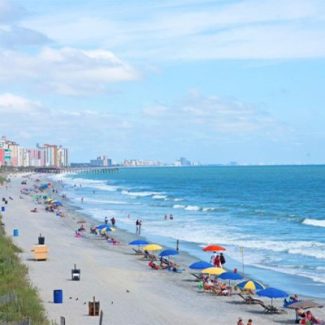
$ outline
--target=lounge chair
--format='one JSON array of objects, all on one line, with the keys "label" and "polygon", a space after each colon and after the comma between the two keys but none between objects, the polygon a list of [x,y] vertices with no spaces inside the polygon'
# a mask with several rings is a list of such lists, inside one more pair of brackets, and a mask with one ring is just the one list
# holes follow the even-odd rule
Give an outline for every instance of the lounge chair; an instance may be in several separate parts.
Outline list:
[{"label": "lounge chair", "polygon": [[264,304],[264,302],[262,300],[254,298],[250,295],[245,296],[241,293],[238,293],[238,296],[242,298],[244,301],[244,303],[249,304]]},{"label": "lounge chair", "polygon": [[272,305],[265,305],[264,302],[261,301],[260,303],[257,303],[263,307],[265,312],[271,314],[280,314],[287,313],[284,309],[278,308]]},{"label": "lounge chair", "polygon": [[144,251],[141,249],[132,248],[136,255],[144,255]]},{"label": "lounge chair", "polygon": [[144,251],[144,258],[151,261],[157,261],[158,259],[156,255],[152,254],[147,251]]},{"label": "lounge chair", "polygon": [[201,273],[189,273],[196,278],[196,281],[202,281],[203,277],[203,274]]}]

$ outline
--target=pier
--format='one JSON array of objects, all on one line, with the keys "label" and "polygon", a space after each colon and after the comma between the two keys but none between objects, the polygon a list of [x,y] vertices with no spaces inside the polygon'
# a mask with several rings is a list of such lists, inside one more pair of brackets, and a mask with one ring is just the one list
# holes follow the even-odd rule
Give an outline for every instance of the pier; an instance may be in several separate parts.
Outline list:
[{"label": "pier", "polygon": [[119,168],[115,167],[60,167],[62,168],[56,167],[18,167],[4,166],[0,168],[0,172],[12,173],[23,172],[27,172],[44,173],[51,174],[74,173],[83,173],[102,174],[115,173],[119,171]]}]

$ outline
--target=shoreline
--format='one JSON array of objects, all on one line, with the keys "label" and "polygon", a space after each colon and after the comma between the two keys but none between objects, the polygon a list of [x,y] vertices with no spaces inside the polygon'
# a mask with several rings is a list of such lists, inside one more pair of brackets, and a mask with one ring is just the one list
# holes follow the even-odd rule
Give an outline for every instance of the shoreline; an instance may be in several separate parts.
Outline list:
[{"label": "shoreline", "polygon": [[[301,296],[325,300],[324,283],[318,282],[312,278],[304,275],[302,271],[300,275],[296,274],[291,270],[286,270],[267,268],[260,265],[249,264],[249,262],[245,264],[245,275],[264,283],[269,286],[274,286],[280,288],[284,288],[290,292],[298,293]],[[203,242],[199,243],[186,240],[180,240],[181,249],[183,247],[192,258],[192,260],[199,259],[208,260],[210,256],[208,256],[200,250],[200,246],[206,244]],[[132,220],[131,225],[125,216],[130,211],[126,210],[121,210],[112,205],[107,209],[107,214],[109,217],[121,215],[122,228],[118,228],[133,234],[133,223],[136,219],[132,218],[129,220]],[[157,241],[175,249],[177,237],[166,236],[162,234],[152,233],[144,228],[143,236],[144,236],[151,241]],[[232,252],[228,254],[227,263],[230,270],[236,268],[242,272],[242,264],[237,253],[237,257],[233,259],[234,247],[232,247]],[[99,223],[101,222],[100,218],[95,218],[91,215],[95,213],[85,211],[83,206],[71,200],[67,203],[72,206],[72,209],[76,209],[82,214],[92,219],[94,223]],[[133,215],[142,213],[133,211]],[[98,214],[105,210],[100,208]],[[296,284],[299,283],[299,287],[297,291]],[[70,182],[66,183],[66,185],[71,186]],[[90,196],[89,200],[91,203],[92,197]],[[163,227],[164,222],[160,223]],[[317,275],[316,269],[314,275]],[[238,246],[234,248],[238,250]],[[85,202],[87,203],[87,197]],[[159,222],[159,216],[157,220]]]},{"label": "shoreline", "polygon": [[[289,311],[287,315],[268,315],[263,313],[261,306],[253,306],[242,304],[240,298],[236,296],[224,297],[216,297],[198,290],[193,278],[187,271],[180,274],[176,274],[162,270],[156,271],[150,269],[147,264],[132,253],[132,249],[126,244],[131,240],[139,237],[124,230],[118,229],[113,236],[121,241],[121,245],[113,246],[98,238],[87,234],[86,238],[75,238],[74,233],[79,219],[90,218],[77,210],[67,203],[65,208],[67,216],[63,218],[58,217],[54,214],[43,211],[44,206],[40,206],[40,212],[33,214],[27,210],[35,206],[30,195],[19,201],[20,176],[14,176],[7,192],[1,187],[2,196],[6,193],[11,193],[17,205],[10,203],[4,217],[7,235],[10,235],[10,229],[18,225],[22,230],[20,237],[14,237],[14,241],[25,251],[21,256],[22,260],[30,269],[30,277],[32,281],[39,289],[41,297],[50,319],[58,320],[59,315],[65,316],[68,324],[93,324],[98,323],[98,318],[86,316],[87,310],[83,303],[91,299],[93,295],[99,297],[104,314],[104,324],[106,319],[113,324],[192,324],[202,323],[202,319],[206,319],[205,325],[223,321],[224,324],[235,324],[239,316],[246,320],[251,317],[255,324],[264,324],[287,323],[294,318],[294,312]],[[50,250],[48,261],[43,263],[31,261],[30,248],[40,231],[45,236]],[[65,299],[63,304],[59,305],[51,302],[52,288],[49,284],[63,287]],[[78,284],[67,280],[70,270],[75,262],[81,269],[81,280]],[[189,254],[182,254],[174,259],[183,266],[182,260],[193,259]],[[316,310],[315,315],[324,319],[324,311]],[[77,295],[82,304],[78,304],[75,299],[67,299]],[[282,301],[275,302],[277,306],[281,305]],[[264,299],[268,305],[270,299]],[[28,221],[23,219],[24,214]],[[124,310],[128,310],[127,316]]]}]

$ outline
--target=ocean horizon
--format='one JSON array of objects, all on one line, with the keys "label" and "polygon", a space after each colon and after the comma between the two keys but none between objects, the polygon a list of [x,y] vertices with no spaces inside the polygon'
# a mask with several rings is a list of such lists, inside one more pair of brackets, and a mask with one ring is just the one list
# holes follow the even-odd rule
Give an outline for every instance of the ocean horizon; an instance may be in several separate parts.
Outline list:
[{"label": "ocean horizon", "polygon": [[89,173],[55,175],[55,179],[61,180],[65,186],[63,190],[73,205],[100,222],[106,217],[116,217],[117,226],[131,232],[135,232],[135,219],[143,219],[142,235],[153,241],[157,241],[169,247],[175,247],[176,240],[180,240],[180,249],[189,253],[195,257],[209,261],[210,255],[201,251],[201,246],[210,243],[216,243],[226,247],[227,268],[231,269],[236,268],[247,276],[261,281],[271,286],[303,295],[324,298],[325,294],[325,208],[322,195],[325,191],[325,165],[230,166],[211,165],[192,167],[162,167],[122,168],[116,173],[103,174]]}]

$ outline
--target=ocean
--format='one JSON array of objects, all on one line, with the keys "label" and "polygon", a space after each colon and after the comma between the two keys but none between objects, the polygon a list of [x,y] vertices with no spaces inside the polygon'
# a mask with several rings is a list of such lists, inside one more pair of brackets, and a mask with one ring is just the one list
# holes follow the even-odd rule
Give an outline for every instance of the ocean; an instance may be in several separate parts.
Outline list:
[{"label": "ocean", "polygon": [[[214,166],[205,167],[120,168],[118,172],[106,174],[88,173],[59,175],[55,177],[63,181],[65,193],[75,206],[101,223],[107,215],[110,219],[113,215],[117,221],[117,226],[131,232],[135,232],[135,222],[137,218],[142,219],[142,235],[154,242],[158,242],[168,247],[174,247],[179,239],[180,249],[189,253],[197,258],[209,261],[210,255],[202,251],[202,246],[212,242],[226,247],[227,268],[236,268],[247,277],[259,280],[270,286],[307,296],[325,298],[325,166],[263,166],[259,167],[243,166]],[[80,197],[84,198],[83,204]],[[168,219],[171,214],[173,219]]]}]

